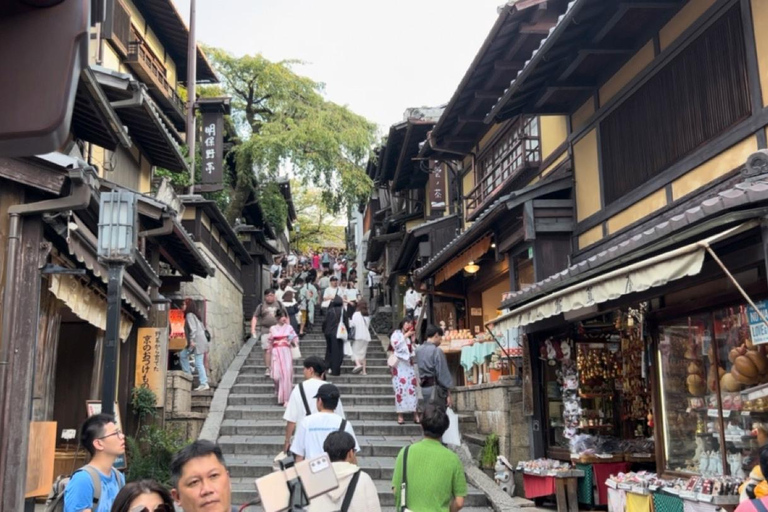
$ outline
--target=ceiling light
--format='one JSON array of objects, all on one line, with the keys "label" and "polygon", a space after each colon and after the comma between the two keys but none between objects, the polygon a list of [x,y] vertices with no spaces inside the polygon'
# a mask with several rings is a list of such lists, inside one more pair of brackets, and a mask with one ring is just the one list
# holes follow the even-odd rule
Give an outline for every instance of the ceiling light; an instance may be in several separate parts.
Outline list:
[{"label": "ceiling light", "polygon": [[473,274],[479,271],[480,267],[480,266],[474,263],[474,261],[469,261],[469,263],[464,267],[464,271],[470,274]]}]

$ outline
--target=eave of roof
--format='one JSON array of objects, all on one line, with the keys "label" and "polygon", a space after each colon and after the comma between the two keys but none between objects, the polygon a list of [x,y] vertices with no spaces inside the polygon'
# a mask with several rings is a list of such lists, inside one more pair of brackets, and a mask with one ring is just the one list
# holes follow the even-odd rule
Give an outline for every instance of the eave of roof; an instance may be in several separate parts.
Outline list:
[{"label": "eave of roof", "polygon": [[424,223],[407,232],[396,258],[396,262],[391,272],[401,272],[408,269],[405,268],[412,259],[418,247],[418,242],[421,238],[429,235],[432,231],[440,228],[445,224],[449,225],[453,223],[457,229],[459,226],[459,219],[457,214],[445,216]]},{"label": "eave of roof", "polygon": [[209,217],[212,223],[216,224],[222,235],[226,237],[228,243],[240,258],[242,263],[248,264],[252,262],[252,259],[245,248],[240,241],[236,233],[227,221],[223,214],[214,201],[206,199],[198,195],[183,195],[179,197],[186,207],[190,207],[201,208]]},{"label": "eave of roof", "polygon": [[94,66],[92,68],[99,83],[102,87],[121,121],[128,126],[131,136],[154,165],[178,172],[189,172],[189,167],[179,145],[184,141],[147,92],[146,86],[133,79],[129,75]]},{"label": "eave of roof", "polygon": [[114,151],[119,144],[126,148],[131,148],[132,142],[117,114],[110,104],[109,101],[91,69],[87,68],[82,71],[77,89],[72,121],[72,131],[77,138],[93,143],[110,150]]},{"label": "eave of roof", "polygon": [[[177,68],[177,74],[180,82],[186,83],[188,59],[189,29],[175,6],[172,0],[134,0],[132,1],[154,29],[164,48],[172,56]],[[212,83],[219,83],[218,79],[202,49],[197,46],[197,82]]]},{"label": "eave of roof", "polygon": [[[483,121],[485,115],[503,93],[510,81],[522,67],[524,62],[538,45],[542,36],[541,30],[547,30],[556,24],[556,17],[565,9],[566,0],[519,0],[499,7],[499,15],[497,19],[453,95],[440,119],[432,131],[429,142],[422,149],[421,156],[425,158],[446,150],[448,155],[467,154],[490,128]],[[537,30],[523,31],[524,25],[535,26]]]},{"label": "eave of roof", "polygon": [[[684,4],[679,0],[662,0],[654,2],[607,2],[603,0],[572,0],[553,28],[509,85],[484,119],[485,124],[489,124],[521,114],[547,113],[568,114],[591,95],[598,86],[601,78],[606,78],[612,74],[651,38],[654,32],[670,19]],[[593,61],[584,64],[589,57]]]},{"label": "eave of roof", "polygon": [[[558,273],[534,284],[520,291],[507,293],[501,307],[505,309],[516,307],[544,295],[565,287],[601,272],[605,272],[678,243],[685,237],[699,236],[714,229],[721,230],[731,224],[757,216],[754,209],[744,209],[768,202],[768,183],[746,181],[703,201],[700,205],[668,218],[664,221]],[[764,206],[758,210],[764,215],[768,209]]]}]

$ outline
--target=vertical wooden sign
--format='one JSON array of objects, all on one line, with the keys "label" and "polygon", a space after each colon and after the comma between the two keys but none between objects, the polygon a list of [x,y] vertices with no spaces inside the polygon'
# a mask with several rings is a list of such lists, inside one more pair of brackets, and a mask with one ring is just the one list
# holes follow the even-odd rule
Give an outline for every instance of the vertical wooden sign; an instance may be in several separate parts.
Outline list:
[{"label": "vertical wooden sign", "polygon": [[146,387],[154,392],[157,398],[157,407],[164,407],[167,360],[168,329],[147,327],[138,329],[135,383],[136,387]]},{"label": "vertical wooden sign", "polygon": [[203,186],[203,191],[209,192],[223,189],[223,156],[224,151],[223,138],[223,113],[219,111],[218,112],[202,111],[202,139],[201,143],[202,163],[202,177],[201,182]]},{"label": "vertical wooden sign", "polygon": [[428,195],[432,213],[441,212],[446,209],[447,199],[447,191],[445,173],[445,168],[442,163],[431,168],[428,184]]}]

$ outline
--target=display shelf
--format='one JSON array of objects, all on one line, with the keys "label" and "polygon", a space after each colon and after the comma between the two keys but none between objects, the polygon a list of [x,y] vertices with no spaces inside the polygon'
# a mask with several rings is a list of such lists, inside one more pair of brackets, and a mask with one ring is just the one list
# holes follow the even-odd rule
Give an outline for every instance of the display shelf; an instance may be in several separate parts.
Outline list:
[{"label": "display shelf", "polygon": [[756,386],[743,390],[740,393],[744,400],[747,401],[755,400],[768,397],[768,384],[763,384]]},{"label": "display shelf", "polygon": [[580,426],[577,428],[584,430],[598,430],[608,429],[612,429],[616,428],[612,425],[586,425],[584,426]]},{"label": "display shelf", "polygon": [[611,454],[589,455],[581,455],[571,454],[571,460],[575,462],[586,464],[601,463],[605,463],[624,462],[624,454]]},{"label": "display shelf", "polygon": [[609,398],[613,399],[615,394],[611,393],[579,393],[579,397],[583,399]]},{"label": "display shelf", "polygon": [[651,454],[625,454],[624,458],[626,462],[641,463],[655,463],[655,455]]}]

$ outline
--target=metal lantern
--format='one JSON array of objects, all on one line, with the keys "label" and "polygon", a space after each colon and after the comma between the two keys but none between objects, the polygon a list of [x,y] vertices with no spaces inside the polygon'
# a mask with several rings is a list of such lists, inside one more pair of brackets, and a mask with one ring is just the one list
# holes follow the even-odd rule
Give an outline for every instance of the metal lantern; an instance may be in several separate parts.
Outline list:
[{"label": "metal lantern", "polygon": [[134,248],[137,244],[137,198],[135,193],[123,190],[108,192],[102,192],[100,200],[100,211],[98,229],[98,248],[97,253],[100,261],[110,263],[121,263],[127,265],[134,263]]}]

